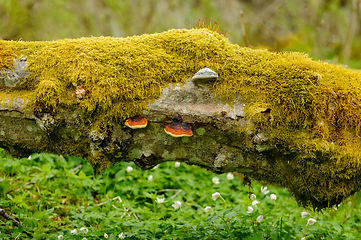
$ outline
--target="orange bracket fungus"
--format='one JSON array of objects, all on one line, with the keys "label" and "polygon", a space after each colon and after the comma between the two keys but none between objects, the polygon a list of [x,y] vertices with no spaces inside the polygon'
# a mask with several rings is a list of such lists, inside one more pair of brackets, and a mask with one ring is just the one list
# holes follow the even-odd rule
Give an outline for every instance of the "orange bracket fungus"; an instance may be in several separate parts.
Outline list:
[{"label": "orange bracket fungus", "polygon": [[173,137],[189,137],[193,135],[193,133],[191,129],[190,123],[184,122],[183,122],[179,116],[177,117],[175,117],[171,123],[167,124],[165,128],[164,129],[165,132]]},{"label": "orange bracket fungus", "polygon": [[136,116],[132,118],[128,118],[125,122],[124,125],[130,128],[134,129],[145,128],[147,125],[147,120],[144,118],[140,116]]}]

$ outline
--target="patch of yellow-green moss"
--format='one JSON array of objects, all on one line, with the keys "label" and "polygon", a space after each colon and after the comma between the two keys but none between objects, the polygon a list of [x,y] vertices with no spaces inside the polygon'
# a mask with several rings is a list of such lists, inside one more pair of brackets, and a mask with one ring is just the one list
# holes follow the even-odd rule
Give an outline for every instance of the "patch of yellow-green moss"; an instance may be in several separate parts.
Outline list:
[{"label": "patch of yellow-green moss", "polygon": [[[199,29],[175,29],[164,32],[124,38],[102,37],[94,38],[68,39],[44,42],[30,42],[0,41],[0,68],[12,66],[11,57],[27,56],[28,65],[27,71],[32,72],[21,85],[14,90],[2,88],[2,94],[15,94],[22,89],[31,91],[29,105],[35,113],[46,113],[57,114],[58,107],[70,108],[82,113],[85,120],[93,122],[93,126],[99,126],[106,122],[121,122],[126,117],[140,114],[147,109],[148,102],[158,98],[163,87],[167,87],[169,83],[183,83],[199,70],[206,67],[210,68],[219,74],[219,78],[212,87],[212,92],[225,103],[233,104],[238,96],[244,104],[246,117],[255,122],[254,129],[243,129],[241,132],[263,128],[269,135],[271,143],[290,159],[286,169],[282,163],[275,162],[273,173],[259,173],[258,178],[284,185],[285,177],[280,178],[279,171],[288,171],[292,174],[298,174],[295,178],[290,177],[287,181],[294,181],[294,186],[306,186],[296,191],[307,202],[307,182],[318,176],[335,172],[334,182],[330,183],[330,178],[318,178],[320,186],[333,187],[334,192],[330,193],[326,189],[320,189],[319,201],[327,202],[329,195],[346,196],[351,189],[360,189],[357,178],[361,169],[359,148],[361,149],[360,133],[361,125],[361,73],[343,67],[313,60],[303,53],[291,52],[278,53],[241,47],[232,43],[224,36],[205,28]],[[87,96],[80,100],[76,99],[75,90],[78,85],[88,90]],[[269,123],[264,124],[265,120],[260,111],[271,108]],[[349,186],[338,185],[337,179],[350,178]],[[303,176],[299,176],[305,168],[307,173]],[[325,161],[329,164],[319,165]]]},{"label": "patch of yellow-green moss", "polygon": [[1,73],[3,73],[3,70],[4,68],[9,69],[14,65],[14,58],[18,56],[19,54],[14,47],[8,45],[6,41],[1,41],[0,39],[0,69],[2,70]]}]

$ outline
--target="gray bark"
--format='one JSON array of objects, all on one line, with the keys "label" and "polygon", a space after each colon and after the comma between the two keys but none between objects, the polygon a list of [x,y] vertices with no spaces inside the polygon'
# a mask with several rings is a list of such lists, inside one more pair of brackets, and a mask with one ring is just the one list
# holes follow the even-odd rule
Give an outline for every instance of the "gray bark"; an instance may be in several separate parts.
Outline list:
[{"label": "gray bark", "polygon": [[[60,116],[55,117],[45,113],[40,119],[34,115],[29,109],[23,108],[28,99],[16,98],[0,107],[0,146],[5,148],[12,154],[17,155],[37,151],[36,147],[41,139],[48,139],[56,136],[62,138],[71,139],[75,142],[80,140],[85,142],[82,149],[78,149],[77,154],[86,157],[115,148],[123,160],[134,161],[143,169],[149,169],[164,161],[181,161],[205,167],[213,172],[222,173],[234,171],[249,172],[254,171],[246,167],[248,161],[253,161],[244,150],[252,148],[250,155],[274,148],[267,143],[268,138],[266,132],[248,132],[253,136],[251,142],[245,142],[233,132],[253,123],[244,120],[243,111],[244,104],[239,100],[233,107],[216,100],[206,85],[197,85],[192,80],[188,80],[186,85],[182,86],[170,84],[168,88],[162,90],[162,96],[153,103],[149,103],[149,111],[144,111],[142,116],[146,118],[149,123],[145,129],[131,129],[121,124],[113,124],[111,137],[105,137],[106,133],[93,132],[88,136],[84,131],[85,127],[80,121],[80,113],[69,111],[62,111]],[[168,135],[163,130],[166,124],[172,121],[174,117],[180,115],[183,121],[190,123],[194,133],[192,137],[175,138]],[[14,73],[12,77],[12,82],[20,82],[22,77],[13,77],[23,75]],[[265,112],[265,121],[270,113]],[[56,145],[48,148],[56,150]],[[63,155],[65,152],[56,152]]]}]

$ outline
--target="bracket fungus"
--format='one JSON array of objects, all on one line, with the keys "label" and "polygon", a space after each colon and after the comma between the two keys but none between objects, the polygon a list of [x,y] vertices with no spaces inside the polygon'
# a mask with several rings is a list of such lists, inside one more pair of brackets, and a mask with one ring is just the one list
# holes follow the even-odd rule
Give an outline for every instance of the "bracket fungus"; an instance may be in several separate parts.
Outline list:
[{"label": "bracket fungus", "polygon": [[171,123],[167,124],[165,128],[164,129],[165,132],[173,137],[189,137],[193,135],[193,133],[191,129],[190,123],[186,122],[183,122],[180,117],[175,117]]},{"label": "bracket fungus", "polygon": [[218,74],[209,68],[204,68],[200,70],[192,77],[192,81],[196,83],[197,84],[205,84],[216,81],[218,78],[219,77]]},{"label": "bracket fungus", "polygon": [[125,122],[124,125],[130,128],[135,129],[144,128],[146,127],[148,122],[147,121],[146,119],[140,116],[136,116],[132,118],[128,118]]}]

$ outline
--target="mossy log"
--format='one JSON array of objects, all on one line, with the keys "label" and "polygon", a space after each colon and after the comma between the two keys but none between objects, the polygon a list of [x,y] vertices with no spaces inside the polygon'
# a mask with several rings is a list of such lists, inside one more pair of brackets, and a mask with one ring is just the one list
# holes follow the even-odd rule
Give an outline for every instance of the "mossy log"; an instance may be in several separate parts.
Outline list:
[{"label": "mossy log", "polygon": [[[42,42],[0,41],[0,146],[15,156],[25,156],[33,152],[48,152],[86,157],[96,171],[104,169],[120,161],[133,161],[143,169],[149,169],[164,161],[179,161],[197,165],[217,173],[242,172],[246,183],[249,178],[288,187],[300,204],[320,209],[340,203],[343,199],[360,190],[361,166],[360,152],[361,102],[361,73],[344,67],[313,60],[303,53],[289,52],[278,53],[241,47],[232,43],[223,35],[205,28],[183,30],[171,30],[167,32],[122,38],[107,37],[72,39]],[[193,135],[177,138],[167,134],[164,128],[173,121],[183,122],[192,129]],[[191,77],[203,68],[211,68],[218,76],[205,81],[192,81]],[[139,116],[147,119],[147,127],[134,129],[125,126],[126,119]]]}]

